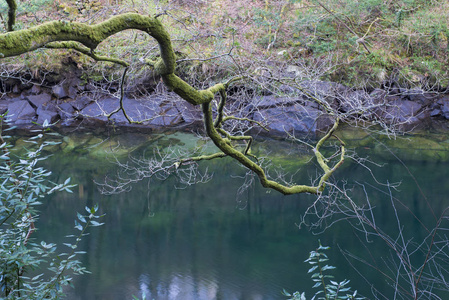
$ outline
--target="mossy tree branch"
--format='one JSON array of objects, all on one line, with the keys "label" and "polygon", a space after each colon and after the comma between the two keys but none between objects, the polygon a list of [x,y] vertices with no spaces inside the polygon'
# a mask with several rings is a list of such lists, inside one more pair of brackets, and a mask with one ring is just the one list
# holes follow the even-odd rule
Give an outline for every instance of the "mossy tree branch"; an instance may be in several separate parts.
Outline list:
[{"label": "mossy tree branch", "polygon": [[263,168],[249,158],[246,154],[248,150],[247,148],[243,153],[239,151],[231,145],[229,138],[220,136],[220,131],[214,125],[211,103],[204,103],[202,106],[205,127],[207,135],[211,138],[215,145],[227,155],[233,158],[252,171],[257,175],[261,183],[264,187],[273,189],[286,195],[292,194],[303,193],[319,194],[325,189],[325,183],[338,167],[344,162],[345,152],[345,146],[342,142],[340,149],[341,152],[339,161],[331,169],[327,164],[324,157],[320,151],[320,147],[329,139],[337,128],[339,123],[338,118],[335,122],[333,126],[325,136],[321,138],[315,147],[314,152],[320,166],[323,169],[324,173],[321,177],[317,186],[301,185],[295,185],[287,186],[279,183],[272,180],[268,179]]},{"label": "mossy tree branch", "polygon": [[99,55],[94,52],[93,50],[88,48],[77,42],[69,41],[65,41],[67,42],[55,42],[45,45],[45,48],[52,49],[72,49],[90,57],[96,61],[101,61],[115,63],[121,65],[126,68],[130,64],[123,60],[106,56]]},{"label": "mossy tree branch", "polygon": [[[94,51],[99,44],[109,37],[119,32],[130,29],[140,30],[152,36],[159,44],[161,58],[154,62],[147,61],[161,76],[166,85],[186,101],[194,105],[202,105],[205,129],[207,134],[222,152],[212,155],[180,160],[180,164],[190,161],[196,161],[228,156],[232,157],[257,175],[261,183],[264,187],[273,189],[285,194],[307,193],[318,194],[324,190],[325,183],[333,173],[344,161],[344,146],[342,142],[340,149],[341,153],[340,159],[333,167],[329,167],[328,163],[321,153],[320,148],[333,134],[338,125],[338,118],[332,128],[317,144],[314,150],[318,162],[324,173],[321,177],[317,186],[299,185],[286,186],[267,178],[266,174],[262,167],[250,158],[256,158],[249,153],[252,140],[252,136],[233,136],[226,132],[222,127],[223,122],[230,119],[224,115],[224,108],[226,104],[226,91],[229,85],[239,78],[234,78],[224,83],[217,84],[207,89],[201,90],[196,89],[180,78],[175,74],[176,58],[169,35],[158,18],[134,13],[125,13],[111,18],[95,25],[89,25],[75,22],[53,21],[29,28],[0,35],[0,57],[7,57],[15,56],[41,48],[72,48],[97,60],[110,61],[128,67],[127,63],[119,59],[97,56]],[[211,103],[217,93],[220,97],[217,116],[214,121]],[[233,141],[243,141],[247,143],[245,149],[240,151],[233,145]],[[123,101],[123,89],[120,96]],[[125,70],[122,79],[127,75]]]}]

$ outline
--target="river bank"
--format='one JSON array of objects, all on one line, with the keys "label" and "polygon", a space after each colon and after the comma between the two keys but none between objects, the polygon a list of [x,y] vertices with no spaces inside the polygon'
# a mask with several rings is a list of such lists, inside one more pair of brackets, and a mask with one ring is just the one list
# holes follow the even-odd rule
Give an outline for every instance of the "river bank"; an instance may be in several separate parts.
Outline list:
[{"label": "river bank", "polygon": [[[291,133],[315,136],[328,128],[332,121],[309,96],[319,97],[343,114],[359,109],[364,109],[362,119],[367,122],[373,122],[380,119],[387,124],[403,131],[408,131],[427,129],[446,129],[449,118],[449,92],[426,91],[418,88],[408,89],[394,86],[387,89],[356,89],[336,83],[323,81],[304,81],[300,84],[307,91],[308,95],[297,89],[287,86],[279,86],[280,93],[274,94],[267,90],[256,93],[250,92],[243,86],[238,86],[229,96],[229,113],[238,117],[250,118],[264,124],[269,131],[261,133],[271,136],[284,136]],[[4,82],[10,92],[4,94],[0,101],[0,113],[8,112],[11,124],[24,127],[37,123],[56,123],[62,127],[89,127],[94,128],[106,126],[133,127],[142,130],[161,130],[169,128],[193,128],[202,127],[202,118],[200,107],[194,107],[172,92],[168,91],[156,80],[151,93],[144,96],[136,96],[132,91],[124,96],[123,105],[128,115],[129,121],[121,111],[117,111],[120,107],[119,94],[116,89],[105,90],[86,81],[76,74],[63,74],[60,82],[39,84],[11,79]]]}]

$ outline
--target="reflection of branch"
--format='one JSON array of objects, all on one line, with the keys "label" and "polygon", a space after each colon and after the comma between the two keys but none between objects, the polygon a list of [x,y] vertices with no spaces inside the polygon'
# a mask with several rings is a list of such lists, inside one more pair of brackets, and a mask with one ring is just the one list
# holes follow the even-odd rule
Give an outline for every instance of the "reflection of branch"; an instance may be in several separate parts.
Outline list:
[{"label": "reflection of branch", "polygon": [[421,280],[424,270],[427,265],[433,258],[431,257],[433,253],[432,248],[436,246],[435,244],[435,240],[437,232],[440,229],[442,221],[446,218],[445,216],[449,208],[448,206],[441,214],[440,218],[438,219],[434,229],[430,237],[431,237],[430,245],[429,245],[424,262],[421,266],[418,276],[415,282],[417,288]]},{"label": "reflection of branch", "polygon": [[[133,183],[146,179],[150,179],[155,178],[159,180],[164,180],[173,175],[178,179],[179,183],[185,186],[200,183],[204,183],[210,180],[211,176],[207,170],[203,173],[199,173],[197,161],[210,160],[225,157],[224,153],[207,154],[195,156],[192,153],[180,152],[169,147],[162,152],[158,149],[154,149],[154,155],[150,158],[139,158],[130,156],[128,163],[121,163],[117,158],[114,162],[118,165],[117,175],[113,178],[106,177],[103,183],[96,182],[103,194],[114,194],[130,190]],[[178,157],[189,157],[182,159]]]},{"label": "reflection of branch", "polygon": [[[449,207],[444,208],[439,217],[430,227],[417,217],[410,208],[392,194],[392,186],[387,184],[385,192],[376,187],[356,182],[356,186],[349,189],[343,181],[341,185],[329,184],[328,193],[321,195],[306,211],[300,225],[310,226],[311,229],[318,229],[322,232],[340,221],[348,221],[355,231],[364,235],[367,243],[372,243],[374,237],[382,241],[390,252],[389,257],[382,260],[383,267],[370,252],[370,246],[365,247],[372,260],[352,254],[347,251],[343,253],[350,264],[372,287],[374,291],[379,292],[358,268],[351,260],[357,261],[371,268],[380,274],[393,287],[396,298],[407,299],[420,299],[423,294],[429,294],[428,299],[441,299],[434,293],[435,285],[441,285],[441,290],[445,290],[449,287],[445,279],[448,269],[448,260],[447,249],[449,241],[444,233],[448,230],[447,226],[443,226],[443,221],[448,220],[447,214]],[[380,222],[376,220],[376,208],[368,196],[367,186],[375,189],[387,196],[397,228],[393,232],[390,225],[387,231],[379,226]],[[402,221],[403,207],[425,231],[424,237],[417,235],[415,226],[407,233],[408,228]],[[355,203],[354,199],[360,199],[360,192],[364,195],[365,206]],[[306,215],[319,219],[308,225],[305,220]],[[383,217],[386,212],[385,207],[379,207],[379,212]],[[355,236],[363,243],[361,236]],[[382,299],[391,299],[386,296]]]}]

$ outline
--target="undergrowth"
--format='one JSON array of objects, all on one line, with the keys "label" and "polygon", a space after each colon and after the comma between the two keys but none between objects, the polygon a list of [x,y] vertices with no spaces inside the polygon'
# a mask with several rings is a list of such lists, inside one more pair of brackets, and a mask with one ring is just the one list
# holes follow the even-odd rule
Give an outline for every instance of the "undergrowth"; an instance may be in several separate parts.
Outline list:
[{"label": "undergrowth", "polygon": [[[415,86],[428,89],[445,87],[448,82],[449,22],[446,17],[449,12],[449,3],[444,0],[403,0],[397,1],[375,0],[264,0],[256,1],[242,0],[148,1],[138,0],[56,1],[50,6],[47,0],[34,0],[20,5],[17,28],[26,27],[48,20],[57,19],[94,23],[119,13],[132,12],[159,16],[169,32],[182,61],[178,64],[179,72],[192,82],[214,82],[242,69],[251,71],[266,64],[275,64],[280,66],[312,64],[318,60],[330,60],[338,68],[321,75],[321,79],[335,81],[358,87],[378,87],[392,80],[407,87]],[[143,58],[153,58],[159,55],[157,46],[151,38],[140,32],[130,30],[116,35],[103,42],[97,50],[98,54],[121,58],[133,64],[133,71],[128,81],[137,80],[151,73],[138,63]],[[45,50],[22,56],[7,63],[26,63],[28,68],[51,70],[61,65],[56,56],[46,57]],[[70,51],[63,54],[74,57],[74,62],[87,73],[97,76],[110,73],[119,74],[121,69],[106,63],[97,63],[81,55],[75,55]],[[5,8],[3,4],[0,12],[4,20]],[[233,60],[223,54],[232,52]]]}]

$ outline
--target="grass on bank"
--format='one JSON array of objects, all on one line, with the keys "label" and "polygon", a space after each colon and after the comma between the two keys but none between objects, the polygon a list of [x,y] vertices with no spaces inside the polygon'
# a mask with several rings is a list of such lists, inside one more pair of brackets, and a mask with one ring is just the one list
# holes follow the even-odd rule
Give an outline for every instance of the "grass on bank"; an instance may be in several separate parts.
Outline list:
[{"label": "grass on bank", "polygon": [[[262,65],[275,65],[282,69],[291,66],[307,66],[312,68],[325,62],[333,65],[317,74],[320,79],[336,81],[352,86],[374,88],[395,81],[406,87],[419,87],[427,89],[446,87],[448,83],[448,72],[449,30],[448,26],[449,4],[446,0],[401,0],[397,1],[381,0],[257,0],[174,0],[170,1],[118,0],[67,1],[34,0],[19,3],[17,29],[31,26],[45,21],[57,19],[94,23],[119,13],[134,12],[151,15],[166,13],[161,17],[172,37],[180,58],[195,58],[200,59],[179,63],[180,71],[186,75],[190,81],[199,83],[215,81],[241,68],[247,70],[254,70]],[[64,71],[64,58],[71,57],[70,61],[96,80],[113,79],[119,78],[120,68],[109,63],[97,63],[86,57],[69,50],[53,54],[55,50],[41,50],[4,61],[3,64],[23,65],[31,75],[38,77],[42,71]],[[118,34],[103,42],[98,49],[98,53],[127,60],[133,64],[135,79],[148,75],[149,70],[138,63],[140,58],[158,56],[157,46],[151,38],[137,31],[130,30]],[[212,60],[206,60],[227,53],[232,48],[233,60],[225,56]],[[5,21],[6,4],[1,3],[0,13]]]}]

